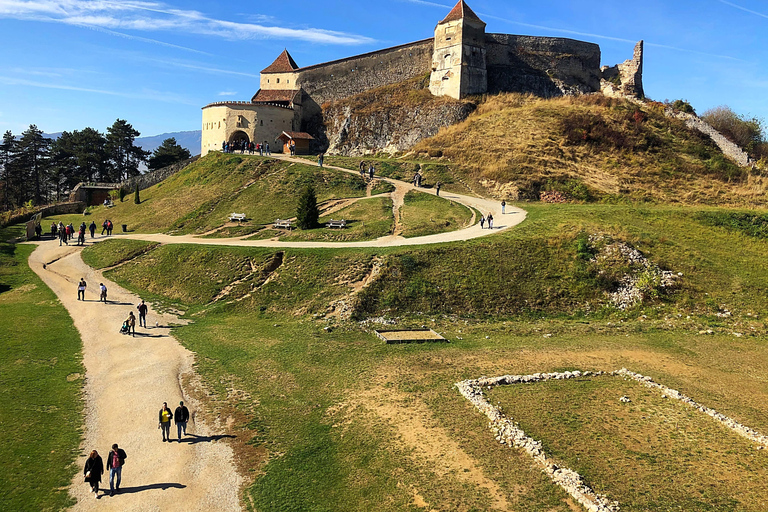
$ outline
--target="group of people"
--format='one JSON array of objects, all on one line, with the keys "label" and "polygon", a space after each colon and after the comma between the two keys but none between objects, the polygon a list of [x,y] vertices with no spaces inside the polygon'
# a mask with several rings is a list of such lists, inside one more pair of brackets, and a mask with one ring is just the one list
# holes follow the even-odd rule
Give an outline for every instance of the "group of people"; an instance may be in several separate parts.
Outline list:
[{"label": "group of people", "polygon": [[480,221],[481,229],[485,228],[483,227],[486,222],[488,226],[488,230],[493,228],[493,217],[492,213],[489,212],[486,216],[481,216]]},{"label": "group of people", "polygon": [[[50,233],[53,240],[58,239],[61,247],[64,244],[69,245],[69,241],[73,239],[77,232],[77,241],[76,245],[85,245],[86,231],[90,231],[90,237],[94,239],[97,226],[93,220],[88,226],[83,221],[77,230],[72,223],[65,225],[61,220],[58,224],[54,222],[51,224]],[[113,225],[111,220],[105,220],[103,224],[102,235],[106,232],[108,236],[112,234]],[[35,230],[40,227],[38,224]],[[40,232],[43,230],[40,228]]]},{"label": "group of people", "polygon": [[[177,427],[177,442],[181,442],[182,438],[187,435],[186,430],[190,415],[188,409],[181,400],[173,413],[164,401],[158,416],[158,428],[162,433],[162,442],[171,442],[170,426],[172,419]],[[106,469],[109,473],[109,483],[110,489],[109,496],[119,493],[123,468],[127,456],[126,452],[115,443],[108,454]],[[103,461],[97,450],[92,450],[84,465],[83,474],[85,482],[90,485],[92,494],[98,499],[100,485],[105,469]]]},{"label": "group of people", "polygon": [[[369,180],[373,180],[375,172],[374,163],[370,162],[367,168],[367,173]],[[366,166],[364,161],[360,161],[359,166],[359,171],[362,178],[365,179],[366,177]]]},{"label": "group of people", "polygon": [[[222,142],[222,151],[225,153],[233,153],[237,151],[243,154],[252,154],[257,153],[261,156],[267,156],[271,155],[270,147],[268,142],[258,143],[250,142],[244,139],[229,142],[227,141]],[[294,151],[295,144],[292,148],[292,156]]]},{"label": "group of people", "polygon": [[[132,334],[135,338],[136,317],[132,311],[130,311],[129,316],[125,319],[121,328],[121,332],[125,334]],[[137,306],[137,309],[139,313],[139,326],[142,327],[147,328],[146,319],[148,307],[143,299]]]},{"label": "group of people", "polygon": [[[78,300],[85,301],[85,292],[87,288],[87,282],[82,277],[78,284],[77,289]],[[99,288],[99,293],[100,295],[99,302],[107,303],[107,287],[102,283],[100,283]]]}]

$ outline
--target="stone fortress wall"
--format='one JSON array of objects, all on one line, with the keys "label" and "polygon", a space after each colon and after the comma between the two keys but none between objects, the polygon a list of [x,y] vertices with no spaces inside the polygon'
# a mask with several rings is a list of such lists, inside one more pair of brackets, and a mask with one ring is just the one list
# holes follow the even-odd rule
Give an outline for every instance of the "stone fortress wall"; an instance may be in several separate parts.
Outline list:
[{"label": "stone fortress wall", "polygon": [[296,85],[304,90],[318,105],[346,98],[376,88],[396,83],[429,73],[433,49],[433,38],[411,43],[322,64],[300,68],[297,72]]},{"label": "stone fortress wall", "polygon": [[600,90],[600,62],[601,56],[600,47],[596,44],[563,38],[524,36],[504,34],[486,34],[486,57],[488,76],[488,93],[511,92],[523,92],[545,97],[595,92]]}]

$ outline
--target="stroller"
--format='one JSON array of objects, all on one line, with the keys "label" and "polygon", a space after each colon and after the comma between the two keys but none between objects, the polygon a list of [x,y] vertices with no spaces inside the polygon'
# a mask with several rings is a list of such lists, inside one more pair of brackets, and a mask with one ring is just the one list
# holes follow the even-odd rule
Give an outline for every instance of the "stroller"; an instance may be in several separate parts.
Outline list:
[{"label": "stroller", "polygon": [[128,334],[129,330],[129,326],[127,321],[124,321],[119,331],[122,334]]}]

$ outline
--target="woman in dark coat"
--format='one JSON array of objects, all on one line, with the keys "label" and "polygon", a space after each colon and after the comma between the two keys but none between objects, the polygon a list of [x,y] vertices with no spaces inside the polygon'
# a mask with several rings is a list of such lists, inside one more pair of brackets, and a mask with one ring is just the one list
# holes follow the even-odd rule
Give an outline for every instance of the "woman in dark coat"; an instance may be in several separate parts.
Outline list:
[{"label": "woman in dark coat", "polygon": [[99,484],[101,481],[101,477],[104,471],[103,461],[96,450],[93,450],[86,462],[84,468],[84,472],[85,482],[88,482],[91,486],[91,492],[95,493],[96,497],[98,497]]}]

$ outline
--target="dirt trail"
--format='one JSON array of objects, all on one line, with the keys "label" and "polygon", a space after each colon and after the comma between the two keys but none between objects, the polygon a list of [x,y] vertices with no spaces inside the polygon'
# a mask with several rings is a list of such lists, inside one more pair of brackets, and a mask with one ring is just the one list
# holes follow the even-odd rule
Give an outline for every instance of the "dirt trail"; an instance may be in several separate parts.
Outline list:
[{"label": "dirt trail", "polygon": [[[29,258],[29,265],[57,295],[73,319],[83,341],[83,359],[86,370],[85,397],[85,438],[77,465],[82,469],[86,454],[96,448],[105,462],[111,445],[117,442],[128,454],[122,477],[121,492],[112,497],[101,494],[96,500],[79,472],[73,480],[70,491],[77,500],[74,511],[104,510],[137,511],[240,511],[239,492],[242,480],[235,470],[232,449],[216,435],[221,434],[203,423],[196,413],[198,406],[181,388],[182,375],[193,373],[193,355],[169,334],[168,324],[179,321],[175,316],[158,314],[150,309],[148,316],[149,329],[139,328],[135,337],[122,335],[117,331],[130,310],[135,312],[139,298],[108,280],[82,262],[78,247],[59,247],[55,241],[42,242]],[[158,411],[165,400],[172,410],[184,399],[192,415],[184,442],[163,443],[157,424]],[[76,284],[82,276],[88,284],[85,301],[77,301]],[[102,282],[108,287],[109,304],[98,303],[98,285]],[[108,474],[104,474],[101,487],[109,490]],[[172,438],[176,439],[175,426],[171,425]]]}]

